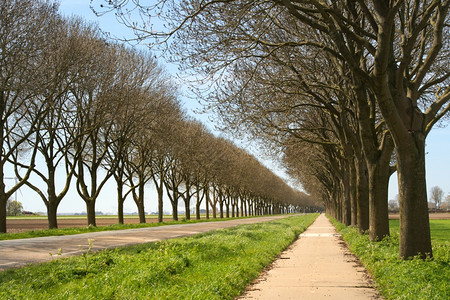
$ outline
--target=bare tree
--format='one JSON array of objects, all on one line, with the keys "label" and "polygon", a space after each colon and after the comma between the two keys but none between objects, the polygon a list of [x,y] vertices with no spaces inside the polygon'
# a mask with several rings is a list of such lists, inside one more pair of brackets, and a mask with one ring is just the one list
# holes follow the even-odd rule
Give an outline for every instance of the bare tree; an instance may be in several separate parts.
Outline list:
[{"label": "bare tree", "polygon": [[[45,103],[39,95],[41,85],[39,71],[45,64],[40,54],[45,47],[45,34],[51,25],[55,12],[53,5],[49,2],[36,1],[26,2],[11,0],[2,1],[0,12],[0,132],[0,142],[2,146],[0,161],[0,232],[6,232],[6,209],[7,199],[27,181],[34,166],[37,151],[37,147],[28,148],[27,141],[33,139],[36,146],[37,132],[42,118],[35,118],[45,111]],[[5,183],[5,172],[9,161],[15,164],[17,175],[19,164],[22,169],[21,179],[7,191]]]},{"label": "bare tree", "polygon": [[117,79],[116,66],[116,48],[110,46],[100,37],[97,29],[85,30],[83,61],[84,67],[79,79],[72,84],[71,91],[76,111],[76,116],[72,123],[70,134],[76,137],[72,147],[72,158],[75,158],[76,172],[75,170],[77,192],[86,204],[88,224],[95,226],[95,203],[104,185],[113,174],[116,164],[109,164],[107,169],[103,169],[109,148],[114,142],[112,138],[113,119],[119,110],[120,104],[116,101],[109,101],[116,99],[114,85]]},{"label": "bare tree", "polygon": [[442,203],[444,193],[442,189],[438,186],[433,186],[430,191],[430,200],[434,202],[435,204],[435,208],[438,209],[441,207],[441,201]]},{"label": "bare tree", "polygon": [[445,198],[444,202],[445,208],[448,212],[450,209],[450,194],[448,194]]},{"label": "bare tree", "polygon": [[[41,120],[41,126],[36,133],[36,140],[32,139],[28,141],[31,147],[36,147],[45,164],[44,171],[35,166],[32,172],[37,175],[43,185],[27,180],[26,184],[38,194],[44,202],[47,208],[48,224],[49,228],[57,228],[57,208],[69,189],[74,171],[74,164],[67,161],[68,152],[76,137],[67,133],[67,128],[73,118],[69,89],[72,83],[78,75],[81,59],[79,49],[82,45],[79,40],[85,25],[79,20],[65,20],[55,17],[52,22],[51,29],[46,35],[47,48],[41,54],[45,63],[45,67],[41,68],[39,75],[42,81],[42,87],[41,96],[45,104],[46,112],[44,113],[37,111],[34,117]],[[59,193],[57,179],[62,177],[58,171],[61,164],[65,164],[61,171],[65,173],[65,180]]]},{"label": "bare tree", "polygon": [[[118,189],[119,220],[123,223],[123,203],[127,195],[131,193],[138,208],[140,221],[145,223],[144,196],[144,189],[146,184],[154,176],[153,165],[156,146],[157,135],[156,131],[160,130],[164,123],[170,120],[167,115],[174,112],[170,110],[173,106],[173,97],[172,88],[168,88],[170,81],[156,62],[148,53],[141,53],[127,49],[121,49],[118,54],[118,77],[114,96],[117,97],[119,113],[113,119],[114,142],[110,146],[108,152],[108,169],[116,164],[114,175]],[[123,194],[123,187],[126,182],[130,187],[127,193]]]}]

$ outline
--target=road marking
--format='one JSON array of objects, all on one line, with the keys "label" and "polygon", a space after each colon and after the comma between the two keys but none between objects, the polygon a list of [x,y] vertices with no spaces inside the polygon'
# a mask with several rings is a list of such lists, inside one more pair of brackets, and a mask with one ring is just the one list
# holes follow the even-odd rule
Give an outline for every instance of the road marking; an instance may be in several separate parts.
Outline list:
[{"label": "road marking", "polygon": [[13,265],[18,263],[20,263],[15,261],[13,262],[4,263],[0,264],[0,268],[2,266]]},{"label": "road marking", "polygon": [[337,234],[331,233],[303,233],[299,235],[302,237],[331,237],[338,236]]}]

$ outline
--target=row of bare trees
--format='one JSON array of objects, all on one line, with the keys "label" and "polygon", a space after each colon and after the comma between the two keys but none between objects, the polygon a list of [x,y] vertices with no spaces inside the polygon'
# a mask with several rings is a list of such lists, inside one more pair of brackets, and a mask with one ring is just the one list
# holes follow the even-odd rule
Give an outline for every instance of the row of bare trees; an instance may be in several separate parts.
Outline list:
[{"label": "row of bare trees", "polygon": [[[172,205],[173,219],[178,220],[178,201],[185,201],[186,219],[190,219],[190,206],[195,203],[196,217],[200,219],[200,206],[205,205],[208,214],[211,209],[215,217],[218,209],[221,217],[290,212],[302,206],[313,205],[308,196],[292,189],[253,157],[226,140],[214,137],[202,124],[186,117],[178,102],[175,86],[149,53],[138,51],[104,39],[97,28],[78,19],[60,17],[56,4],[46,1],[29,1],[5,0],[0,7],[0,136],[2,147],[0,166],[0,232],[6,232],[6,202],[21,186],[26,185],[36,192],[47,207],[49,228],[57,228],[57,208],[73,184],[86,205],[88,224],[96,226],[95,205],[100,193],[108,180],[117,182],[117,195],[119,222],[123,223],[123,203],[128,196],[136,202],[141,222],[145,222],[144,187],[152,181],[158,193],[159,221],[163,218],[163,197],[167,195]],[[19,180],[12,188],[6,190],[5,173],[12,169]]]},{"label": "row of bare trees", "polygon": [[[153,45],[161,45],[195,74],[202,74],[214,85],[207,88],[206,100],[222,116],[227,126],[250,131],[264,140],[274,141],[283,151],[284,160],[291,174],[298,178],[309,193],[322,200],[328,212],[345,223],[356,225],[362,231],[369,230],[370,238],[375,241],[389,235],[387,190],[389,177],[396,170],[398,175],[400,206],[400,256],[405,258],[417,255],[432,256],[427,204],[427,193],[425,175],[425,139],[433,126],[448,115],[450,109],[449,0],[348,1],[234,0],[229,1],[163,0],[152,6],[142,6],[139,2],[113,3],[105,0],[101,14],[113,10],[125,25],[133,27],[141,40],[147,38]],[[157,32],[151,24],[141,23],[126,13],[127,9],[166,23],[166,31]]]}]

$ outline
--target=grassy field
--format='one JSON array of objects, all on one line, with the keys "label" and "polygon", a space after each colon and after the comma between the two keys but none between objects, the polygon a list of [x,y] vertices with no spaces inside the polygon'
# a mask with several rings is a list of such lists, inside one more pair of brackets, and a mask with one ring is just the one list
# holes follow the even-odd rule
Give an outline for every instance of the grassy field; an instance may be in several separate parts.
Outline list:
[{"label": "grassy field", "polygon": [[450,298],[450,220],[430,220],[430,224],[434,257],[425,261],[418,258],[407,260],[402,260],[398,258],[399,248],[399,236],[398,232],[399,224],[398,220],[390,220],[391,232],[391,237],[387,238],[380,242],[375,243],[369,241],[368,235],[360,235],[355,228],[345,226],[332,220],[343,236],[344,240],[348,243],[350,250],[358,256],[360,260],[375,280],[378,287],[382,295],[386,299],[441,299],[446,300]]},{"label": "grassy field", "polygon": [[[431,237],[433,241],[450,242],[450,220],[430,220],[430,225]],[[399,229],[399,220],[391,220],[389,221],[390,229],[391,233],[394,234],[398,233]]]},{"label": "grassy field", "polygon": [[125,224],[115,224],[107,226],[90,226],[71,228],[46,229],[42,230],[33,230],[24,232],[16,233],[0,233],[0,240],[6,240],[50,236],[72,235],[75,234],[113,230],[120,230],[137,228],[154,227],[160,226],[180,224],[195,223],[203,222],[224,221],[242,218],[246,218],[259,217],[257,216],[253,216],[251,217],[228,218],[220,219],[221,218],[213,219],[202,219],[198,220],[194,219],[188,220],[182,219],[179,221],[155,222],[149,223]]},{"label": "grassy field", "polygon": [[302,232],[313,222],[317,214],[282,219],[275,221],[239,226],[184,238],[115,249],[94,253],[87,251],[81,256],[61,259],[46,263],[0,272],[0,299],[232,299],[243,292],[246,286],[281,252]]}]

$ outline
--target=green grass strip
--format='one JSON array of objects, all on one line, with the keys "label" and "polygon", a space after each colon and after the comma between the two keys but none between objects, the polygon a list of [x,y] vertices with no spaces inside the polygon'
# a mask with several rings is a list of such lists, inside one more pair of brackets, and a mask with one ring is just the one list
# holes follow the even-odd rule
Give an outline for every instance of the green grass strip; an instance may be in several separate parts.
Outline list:
[{"label": "green grass strip", "polygon": [[108,250],[92,253],[87,249],[82,256],[60,259],[46,263],[8,270],[0,273],[0,299],[232,299],[243,292],[248,284],[259,275],[260,271],[274,260],[276,256],[290,245],[316,218],[317,213],[303,216],[296,216],[273,221],[222,229],[189,237]]},{"label": "green grass strip", "polygon": [[403,260],[399,258],[399,241],[398,220],[391,220],[391,237],[388,237],[379,242],[371,242],[367,234],[362,235],[358,233],[356,228],[352,227],[347,227],[335,220],[331,220],[341,234],[349,246],[351,252],[355,254],[373,277],[380,292],[385,299],[450,299],[450,220],[430,220],[433,251],[434,258],[431,260],[422,260],[418,258]]},{"label": "green grass strip", "polygon": [[178,221],[154,222],[150,223],[128,224],[115,224],[107,226],[91,226],[71,228],[46,229],[40,230],[32,230],[24,232],[18,233],[0,233],[0,240],[8,240],[28,238],[51,236],[56,236],[71,235],[85,233],[104,231],[117,230],[121,230],[137,228],[155,227],[169,225],[185,224],[207,222],[223,221],[227,221],[237,219],[265,217],[263,216],[251,216],[247,217],[224,218],[208,219],[192,219],[190,220],[182,219]]}]

